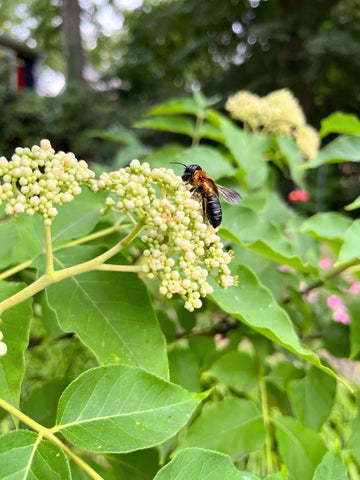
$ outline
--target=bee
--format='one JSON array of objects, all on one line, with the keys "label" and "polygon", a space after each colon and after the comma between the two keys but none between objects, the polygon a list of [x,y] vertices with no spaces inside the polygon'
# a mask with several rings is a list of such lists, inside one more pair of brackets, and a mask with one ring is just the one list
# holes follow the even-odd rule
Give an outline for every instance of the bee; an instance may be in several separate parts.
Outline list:
[{"label": "bee", "polygon": [[184,166],[185,170],[181,178],[192,186],[191,191],[201,196],[202,200],[203,221],[205,222],[207,217],[210,224],[215,228],[221,224],[222,218],[222,211],[219,199],[220,194],[226,202],[233,205],[239,203],[239,201],[242,197],[238,193],[231,189],[215,183],[208,173],[207,173],[198,165],[191,165],[187,166],[179,162],[170,162],[173,164],[179,164]]}]

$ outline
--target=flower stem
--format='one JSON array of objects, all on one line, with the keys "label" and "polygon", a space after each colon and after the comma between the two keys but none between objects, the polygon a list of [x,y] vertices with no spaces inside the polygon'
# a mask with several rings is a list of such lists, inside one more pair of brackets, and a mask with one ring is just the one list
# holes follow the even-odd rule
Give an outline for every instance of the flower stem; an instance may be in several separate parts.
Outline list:
[{"label": "flower stem", "polygon": [[104,479],[83,460],[79,457],[66,445],[60,440],[48,429],[35,421],[23,413],[15,407],[4,400],[5,399],[0,398],[0,407],[10,413],[11,415],[15,416],[25,424],[32,428],[34,430],[39,433],[39,438],[37,442],[40,443],[42,437],[56,444],[76,463],[92,478],[96,480],[102,480]]},{"label": "flower stem", "polygon": [[52,251],[55,252],[62,249],[67,248],[88,242],[102,237],[118,231],[121,229],[121,223],[123,219],[123,218],[118,221],[112,226],[98,231],[84,237],[77,239],[56,247]]},{"label": "flower stem", "polygon": [[201,136],[201,132],[204,120],[204,113],[202,112],[198,112],[194,129],[194,131],[192,143],[192,147],[198,146],[200,142]]},{"label": "flower stem", "polygon": [[10,268],[11,269],[6,270],[0,274],[0,280],[6,279],[7,278],[23,270],[28,267],[32,263],[33,259],[31,259],[23,262],[15,266]]},{"label": "flower stem", "polygon": [[267,469],[267,475],[271,475],[273,470],[272,459],[272,440],[270,428],[270,417],[269,413],[267,392],[265,379],[262,375],[259,381],[260,389],[261,401],[263,417],[266,433],[265,444],[265,450]]},{"label": "flower stem", "polygon": [[46,274],[50,276],[54,273],[53,252],[52,247],[51,230],[51,226],[46,224],[45,225],[45,220],[43,223],[44,227],[45,239],[46,263]]},{"label": "flower stem", "polygon": [[33,296],[48,286],[70,277],[98,269],[98,267],[129,245],[136,237],[140,233],[144,226],[146,217],[144,216],[137,224],[129,234],[114,246],[107,251],[91,260],[57,271],[53,271],[53,273],[49,274],[47,272],[34,282],[20,291],[0,303],[0,314],[23,301]]},{"label": "flower stem", "polygon": [[132,272],[136,273],[142,271],[142,266],[136,265],[124,265],[106,264],[102,264],[95,268],[95,270],[107,271],[124,272]]}]

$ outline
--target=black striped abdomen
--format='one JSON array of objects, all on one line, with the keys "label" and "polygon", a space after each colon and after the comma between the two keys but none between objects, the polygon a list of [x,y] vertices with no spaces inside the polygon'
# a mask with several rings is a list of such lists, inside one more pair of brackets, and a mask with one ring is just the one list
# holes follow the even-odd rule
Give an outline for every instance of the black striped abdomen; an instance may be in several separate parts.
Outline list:
[{"label": "black striped abdomen", "polygon": [[219,226],[221,224],[222,218],[222,212],[220,203],[218,197],[214,194],[210,194],[210,195],[206,197],[207,202],[206,203],[207,216],[210,224],[215,228]]}]

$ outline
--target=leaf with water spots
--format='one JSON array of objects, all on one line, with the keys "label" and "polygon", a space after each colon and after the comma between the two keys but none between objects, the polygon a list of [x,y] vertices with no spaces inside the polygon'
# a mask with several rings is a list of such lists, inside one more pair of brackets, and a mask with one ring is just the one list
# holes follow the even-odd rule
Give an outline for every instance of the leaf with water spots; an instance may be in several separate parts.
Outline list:
[{"label": "leaf with water spots", "polygon": [[232,264],[232,273],[238,275],[238,286],[231,287],[225,290],[216,288],[211,296],[214,301],[226,312],[238,319],[255,330],[283,347],[305,359],[324,371],[341,381],[334,371],[322,364],[318,355],[301,345],[292,323],[286,311],[278,305],[271,292],[262,284],[254,273],[245,266],[237,264]]}]

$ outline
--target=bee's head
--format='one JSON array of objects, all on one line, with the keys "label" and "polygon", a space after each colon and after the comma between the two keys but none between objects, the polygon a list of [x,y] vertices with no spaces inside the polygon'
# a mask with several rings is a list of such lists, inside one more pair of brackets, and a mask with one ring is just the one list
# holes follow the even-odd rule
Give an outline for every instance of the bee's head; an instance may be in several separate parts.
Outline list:
[{"label": "bee's head", "polygon": [[176,163],[177,164],[183,165],[185,168],[185,170],[181,178],[182,178],[183,181],[186,182],[190,181],[195,172],[195,171],[199,170],[203,170],[202,169],[199,165],[195,165],[195,164],[187,166],[184,164],[177,162],[170,162],[174,164]]}]

